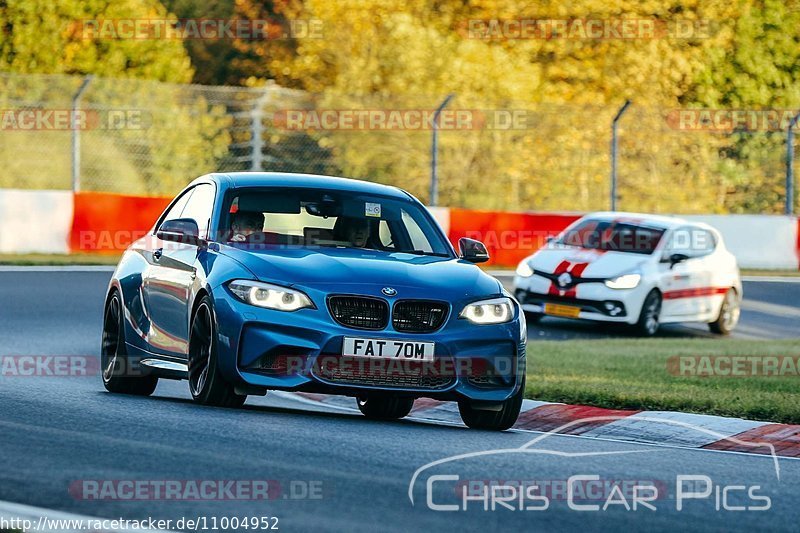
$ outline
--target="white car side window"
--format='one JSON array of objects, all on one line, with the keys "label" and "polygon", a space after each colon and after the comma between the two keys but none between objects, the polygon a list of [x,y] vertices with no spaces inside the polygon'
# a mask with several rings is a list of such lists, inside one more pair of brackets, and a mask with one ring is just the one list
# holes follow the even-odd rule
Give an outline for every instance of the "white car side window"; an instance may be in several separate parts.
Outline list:
[{"label": "white car side window", "polygon": [[705,229],[693,226],[684,226],[673,231],[666,249],[666,257],[675,254],[681,254],[691,258],[701,257],[712,253],[716,247],[716,239],[711,231]]}]

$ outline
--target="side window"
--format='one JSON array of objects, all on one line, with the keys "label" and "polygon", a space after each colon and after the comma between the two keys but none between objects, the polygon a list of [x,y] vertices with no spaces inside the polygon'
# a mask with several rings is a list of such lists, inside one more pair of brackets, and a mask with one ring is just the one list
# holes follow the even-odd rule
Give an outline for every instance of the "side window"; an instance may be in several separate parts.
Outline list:
[{"label": "side window", "polygon": [[707,230],[697,227],[687,226],[676,229],[671,236],[670,243],[667,249],[667,255],[676,254],[682,254],[692,258],[701,257],[712,253],[716,247],[716,240],[713,234]]},{"label": "side window", "polygon": [[395,249],[395,244],[392,237],[391,230],[386,220],[381,220],[379,224],[379,240],[383,248],[392,250]]},{"label": "side window", "polygon": [[402,220],[408,232],[414,250],[429,253],[433,252],[429,241],[422,230],[414,219],[404,210],[402,212]]},{"label": "side window", "polygon": [[164,215],[159,224],[159,228],[164,222],[171,220],[181,218],[181,215],[189,199],[192,195],[195,189],[193,188],[184,193],[170,208],[168,212]]},{"label": "side window", "polygon": [[698,238],[696,243],[696,249],[699,255],[702,256],[713,253],[717,244],[716,239],[712,232],[702,229],[697,230]]},{"label": "side window", "polygon": [[182,213],[180,218],[189,218],[195,220],[199,229],[199,234],[201,238],[207,238],[210,220],[212,214],[215,195],[215,189],[213,185],[209,184],[200,184],[195,188]]}]

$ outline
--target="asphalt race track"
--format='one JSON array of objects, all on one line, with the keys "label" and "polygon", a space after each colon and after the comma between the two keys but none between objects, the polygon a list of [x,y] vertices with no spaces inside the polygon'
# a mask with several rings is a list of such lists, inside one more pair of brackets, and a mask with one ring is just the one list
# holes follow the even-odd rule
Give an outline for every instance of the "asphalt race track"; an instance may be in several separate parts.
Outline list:
[{"label": "asphalt race track", "polygon": [[[354,412],[314,406],[281,394],[249,399],[244,409],[236,411],[192,405],[186,383],[162,381],[151,399],[106,394],[98,377],[18,377],[4,375],[0,377],[0,500],[91,516],[113,518],[279,517],[279,531],[408,531],[415,530],[480,531],[584,530],[713,531],[796,530],[800,512],[795,500],[800,491],[800,462],[794,459],[646,445],[553,435],[522,452],[520,447],[539,434],[521,431],[494,433],[411,420],[390,423],[370,422]],[[34,272],[0,271],[0,355],[97,355],[104,294],[110,272]],[[163,498],[89,499],[72,489],[85,481],[270,480],[270,500],[239,498],[216,501],[194,501]],[[739,335],[744,338],[796,337],[800,283],[745,282],[746,303]],[[608,494],[592,494],[575,504],[600,504],[600,510],[572,510],[561,487],[573,475],[597,475],[602,482],[658,486],[660,497],[633,510],[619,503],[602,510]],[[509,499],[491,509],[491,500],[469,501],[467,510],[433,511],[428,504],[461,505],[457,490],[463,483],[479,485],[492,480],[550,485],[547,509],[541,501],[526,500],[523,505],[540,510],[519,510],[519,502]],[[595,326],[546,320],[531,332],[531,338],[595,337],[609,335]],[[678,475],[704,475],[714,484],[707,498],[684,499],[678,511],[677,482]],[[439,459],[492,450],[506,452],[467,457],[423,469],[411,488],[414,504],[409,500],[409,487],[416,470]],[[706,327],[677,326],[665,331],[664,336],[706,336]],[[747,496],[769,497],[769,510],[730,510],[765,505],[764,500]],[[698,484],[685,489],[702,491]]]}]

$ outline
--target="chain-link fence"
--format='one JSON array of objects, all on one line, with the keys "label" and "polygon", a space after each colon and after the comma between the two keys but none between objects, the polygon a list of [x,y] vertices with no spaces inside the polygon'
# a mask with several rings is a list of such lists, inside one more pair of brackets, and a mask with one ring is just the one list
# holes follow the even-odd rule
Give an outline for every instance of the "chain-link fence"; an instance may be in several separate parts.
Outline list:
[{"label": "chain-link fence", "polygon": [[[0,108],[3,112],[0,149],[0,187],[73,189],[170,196],[196,176],[210,171],[271,170],[344,175],[401,186],[426,201],[429,197],[432,128],[439,127],[439,201],[440,205],[509,210],[606,210],[610,203],[610,126],[617,109],[606,106],[548,105],[508,101],[487,102],[456,94],[435,123],[431,117],[445,95],[394,98],[380,96],[354,97],[333,93],[314,95],[270,85],[258,88],[221,87],[167,84],[147,81],[64,76],[0,74]],[[781,213],[785,196],[785,125],[793,112],[742,112],[734,110],[695,110],[642,107],[634,103],[619,122],[618,209],[657,212],[720,212]]]}]

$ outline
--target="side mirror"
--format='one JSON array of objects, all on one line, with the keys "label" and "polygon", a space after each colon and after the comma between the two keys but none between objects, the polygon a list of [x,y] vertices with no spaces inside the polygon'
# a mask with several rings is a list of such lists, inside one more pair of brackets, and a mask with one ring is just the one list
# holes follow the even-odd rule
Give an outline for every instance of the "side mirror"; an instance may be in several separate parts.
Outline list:
[{"label": "side mirror", "polygon": [[156,235],[159,239],[197,246],[204,242],[199,237],[199,229],[195,220],[186,218],[187,219],[176,219],[165,221],[158,230]]},{"label": "side mirror", "polygon": [[676,264],[684,262],[690,258],[685,254],[675,253],[669,256],[670,269],[672,269]]},{"label": "side mirror", "polygon": [[489,254],[485,246],[482,242],[472,239],[464,237],[459,239],[459,247],[460,257],[465,260],[474,263],[482,263],[488,261],[489,257]]}]

